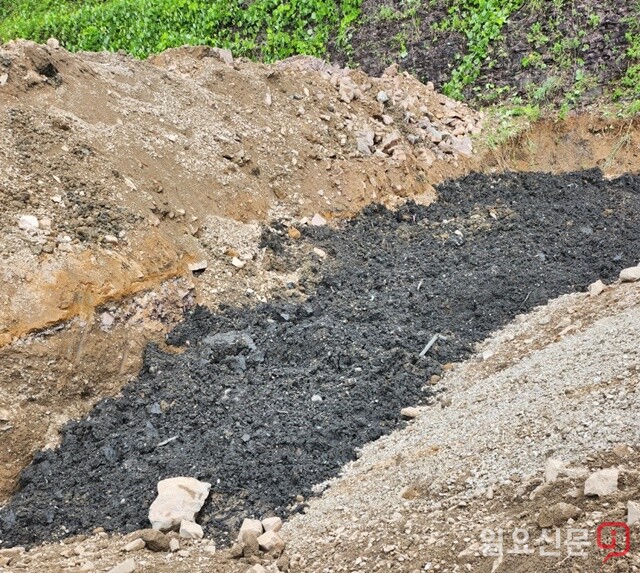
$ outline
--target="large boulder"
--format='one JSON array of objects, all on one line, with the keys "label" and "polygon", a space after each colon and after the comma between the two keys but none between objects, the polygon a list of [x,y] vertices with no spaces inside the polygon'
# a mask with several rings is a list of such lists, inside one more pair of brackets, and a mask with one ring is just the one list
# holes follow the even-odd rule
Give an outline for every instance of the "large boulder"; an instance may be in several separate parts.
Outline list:
[{"label": "large boulder", "polygon": [[195,516],[200,510],[209,494],[211,484],[188,477],[175,477],[160,481],[157,486],[158,495],[149,509],[149,520],[154,530],[167,531],[179,528],[183,520],[194,522]]}]

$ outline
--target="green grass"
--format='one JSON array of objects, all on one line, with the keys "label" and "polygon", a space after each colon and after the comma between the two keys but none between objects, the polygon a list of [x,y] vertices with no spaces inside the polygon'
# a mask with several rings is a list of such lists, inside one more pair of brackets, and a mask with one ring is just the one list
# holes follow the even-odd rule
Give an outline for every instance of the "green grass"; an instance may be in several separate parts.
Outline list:
[{"label": "green grass", "polygon": [[361,0],[292,0],[285,2],[274,0],[255,0],[248,3],[243,0],[39,0],[0,0],[0,15],[4,16],[0,25],[0,40],[23,38],[43,42],[50,37],[57,37],[68,50],[109,51],[122,50],[141,58],[180,45],[209,45],[230,48],[235,55],[271,61],[297,54],[320,56],[325,55],[330,36],[336,36],[339,43],[347,43],[350,29],[359,17]]},{"label": "green grass", "polygon": [[501,37],[502,29],[511,15],[522,6],[523,0],[453,0],[449,13],[449,18],[439,25],[439,30],[444,31],[450,30],[459,32],[465,36],[467,43],[467,52],[461,59],[458,65],[453,71],[451,78],[444,86],[444,94],[457,99],[463,99],[463,91],[465,87],[474,83],[479,76],[482,66],[486,63],[491,45]]}]

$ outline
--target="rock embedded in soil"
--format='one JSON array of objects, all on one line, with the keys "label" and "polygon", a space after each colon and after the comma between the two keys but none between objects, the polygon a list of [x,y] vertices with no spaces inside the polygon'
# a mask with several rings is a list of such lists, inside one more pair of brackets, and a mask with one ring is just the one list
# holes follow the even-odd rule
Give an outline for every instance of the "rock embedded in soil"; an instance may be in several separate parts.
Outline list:
[{"label": "rock embedded in soil", "polygon": [[632,267],[626,268],[621,271],[619,277],[622,282],[635,282],[640,280],[640,265]]},{"label": "rock embedded in soil", "polygon": [[593,496],[604,497],[612,494],[616,492],[618,488],[619,471],[615,468],[609,468],[594,472],[587,479],[584,486],[584,496]]},{"label": "rock embedded in soil", "polygon": [[149,519],[153,528],[162,531],[168,531],[180,527],[183,521],[193,522],[196,514],[200,511],[211,489],[211,484],[188,477],[176,477],[163,480],[157,484],[158,496],[149,509]]},{"label": "rock embedded in soil", "polygon": [[270,517],[262,520],[261,522],[265,532],[272,531],[278,532],[282,527],[282,522],[281,518],[277,517]]},{"label": "rock embedded in soil", "polygon": [[155,552],[165,552],[169,551],[170,545],[170,539],[165,534],[160,531],[152,529],[146,529],[138,532],[138,534],[145,543],[148,550]]},{"label": "rock embedded in soil", "polygon": [[636,501],[629,500],[627,504],[627,522],[630,526],[640,522],[640,502]]},{"label": "rock embedded in soil", "polygon": [[183,519],[180,525],[179,533],[181,538],[188,539],[202,539],[204,536],[204,534],[201,526],[194,522]]},{"label": "rock embedded in soil", "polygon": [[[245,308],[224,307],[214,313],[198,307],[166,339],[184,351],[166,353],[154,346],[147,348],[139,376],[116,397],[100,401],[87,418],[70,422],[63,430],[61,447],[37,453],[20,477],[20,490],[0,511],[0,539],[5,547],[86,532],[101,524],[109,531],[129,532],[145,527],[157,480],[189,472],[197,479],[215,484],[198,517],[207,534],[226,546],[245,517],[275,513],[283,516],[302,509],[295,496],[312,497],[313,486],[335,476],[344,464],[356,458],[356,449],[404,424],[398,412],[409,404],[421,406],[435,401],[428,380],[471,353],[475,344],[513,318],[561,294],[586,289],[595,280],[614,281],[622,268],[636,263],[640,245],[636,216],[640,209],[640,178],[632,175],[609,181],[595,171],[556,176],[532,173],[469,177],[440,185],[438,202],[426,207],[409,203],[393,212],[376,205],[334,228],[307,226],[300,240],[331,254],[322,265],[310,254],[311,269],[299,279],[309,295],[301,304],[280,300]],[[278,245],[265,246],[276,264],[287,264],[290,241],[283,226]],[[447,336],[420,358],[419,354],[436,332]],[[593,231],[586,238],[579,228],[587,226]],[[322,396],[322,403],[311,402],[312,395]],[[430,416],[429,408],[422,409],[421,418]]]},{"label": "rock embedded in soil", "polygon": [[136,564],[134,559],[129,559],[108,570],[108,573],[133,573],[136,569]]},{"label": "rock embedded in soil", "polygon": [[580,508],[574,505],[562,502],[560,502],[542,510],[537,520],[538,525],[542,528],[548,528],[554,526],[559,527],[566,523],[569,519],[573,519],[581,515],[582,511]]}]

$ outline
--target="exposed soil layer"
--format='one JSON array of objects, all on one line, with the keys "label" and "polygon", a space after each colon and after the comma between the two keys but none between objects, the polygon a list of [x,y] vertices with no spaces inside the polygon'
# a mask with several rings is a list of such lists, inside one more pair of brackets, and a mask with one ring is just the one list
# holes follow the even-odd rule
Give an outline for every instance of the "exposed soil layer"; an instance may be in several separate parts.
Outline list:
[{"label": "exposed soil layer", "polygon": [[[224,542],[244,516],[297,511],[295,497],[310,495],[313,486],[336,474],[361,446],[403,424],[398,413],[403,406],[429,402],[433,393],[423,387],[444,365],[468,356],[474,344],[515,316],[562,293],[580,290],[597,278],[612,280],[621,268],[636,263],[640,245],[637,216],[640,205],[640,176],[626,176],[607,182],[597,170],[556,176],[539,174],[474,175],[439,186],[440,201],[426,208],[410,203],[395,212],[374,205],[335,231],[326,227],[307,230],[306,238],[327,252],[327,260],[301,282],[317,283],[315,294],[302,304],[278,302],[253,308],[226,308],[216,314],[199,307],[169,336],[169,343],[185,348],[182,354],[166,354],[150,346],[140,376],[117,397],[103,400],[86,419],[67,424],[60,448],[41,452],[21,476],[21,490],[0,512],[0,536],[3,546],[26,544],[87,531],[96,526],[123,532],[144,527],[158,478],[188,474],[213,483],[212,494],[199,517],[209,534]],[[289,237],[275,226],[264,235],[264,245],[286,261]],[[435,332],[446,336],[420,358],[419,353]]]}]

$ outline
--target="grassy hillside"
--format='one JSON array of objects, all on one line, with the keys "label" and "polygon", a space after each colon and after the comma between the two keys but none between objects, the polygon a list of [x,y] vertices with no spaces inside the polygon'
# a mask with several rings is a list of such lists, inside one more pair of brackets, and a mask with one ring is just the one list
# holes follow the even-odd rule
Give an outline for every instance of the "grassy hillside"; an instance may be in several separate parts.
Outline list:
[{"label": "grassy hillside", "polygon": [[296,54],[327,55],[338,62],[362,67],[367,72],[376,74],[395,61],[424,81],[431,81],[448,95],[482,104],[499,102],[536,107],[550,105],[564,112],[593,100],[628,101],[631,111],[640,109],[640,0],[293,0],[287,1],[263,0],[0,0],[0,39],[23,37],[42,42],[53,35],[69,50],[124,50],[140,58],[181,44],[205,44],[231,48],[234,54],[271,61]]},{"label": "grassy hillside", "polygon": [[231,48],[234,54],[263,59],[269,61],[297,54],[324,55],[331,35],[340,44],[347,29],[358,19],[360,0],[292,0],[288,2],[273,0],[257,0],[250,2],[239,0],[43,0],[1,0],[0,11],[5,17],[0,26],[0,37],[4,40],[20,37],[42,42],[53,35],[69,50],[124,50],[140,58],[182,44],[204,44]]}]

